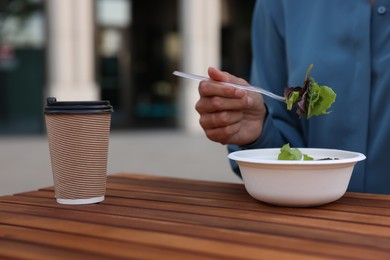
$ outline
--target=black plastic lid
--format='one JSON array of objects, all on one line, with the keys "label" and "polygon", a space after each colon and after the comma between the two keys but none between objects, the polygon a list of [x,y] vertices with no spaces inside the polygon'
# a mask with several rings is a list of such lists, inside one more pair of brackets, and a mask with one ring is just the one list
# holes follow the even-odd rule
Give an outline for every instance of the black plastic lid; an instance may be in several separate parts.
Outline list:
[{"label": "black plastic lid", "polygon": [[110,101],[60,101],[62,102],[57,101],[55,97],[48,97],[46,106],[44,108],[44,113],[49,114],[92,114],[109,113],[113,113],[113,108],[110,104]]}]

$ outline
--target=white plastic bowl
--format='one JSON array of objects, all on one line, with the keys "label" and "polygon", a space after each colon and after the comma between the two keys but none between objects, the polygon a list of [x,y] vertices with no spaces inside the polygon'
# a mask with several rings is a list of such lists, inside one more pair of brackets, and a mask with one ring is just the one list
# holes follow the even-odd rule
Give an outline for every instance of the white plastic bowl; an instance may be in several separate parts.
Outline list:
[{"label": "white plastic bowl", "polygon": [[[366,159],[365,155],[359,153],[347,151],[330,149],[321,149],[299,148],[301,152],[314,158],[315,160],[309,161],[276,160],[281,150],[278,148],[271,148],[269,149],[257,149],[237,151],[229,154],[228,158],[236,161],[239,166],[247,192],[254,198],[267,203],[281,206],[300,207],[316,206],[332,202],[338,199],[344,195],[347,189],[354,167],[357,162]],[[317,160],[323,158],[337,158],[337,160]]]}]

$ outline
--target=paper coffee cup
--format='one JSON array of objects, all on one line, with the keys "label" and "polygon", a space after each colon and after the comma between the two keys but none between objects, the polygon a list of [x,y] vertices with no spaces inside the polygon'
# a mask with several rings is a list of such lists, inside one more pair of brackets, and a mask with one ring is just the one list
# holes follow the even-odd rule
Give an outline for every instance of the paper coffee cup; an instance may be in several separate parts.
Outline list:
[{"label": "paper coffee cup", "polygon": [[48,138],[56,201],[61,204],[87,204],[100,202],[104,200],[106,188],[107,166],[110,127],[112,108],[109,101],[71,101],[59,102],[54,98],[48,98],[47,103],[44,109],[46,126]]}]

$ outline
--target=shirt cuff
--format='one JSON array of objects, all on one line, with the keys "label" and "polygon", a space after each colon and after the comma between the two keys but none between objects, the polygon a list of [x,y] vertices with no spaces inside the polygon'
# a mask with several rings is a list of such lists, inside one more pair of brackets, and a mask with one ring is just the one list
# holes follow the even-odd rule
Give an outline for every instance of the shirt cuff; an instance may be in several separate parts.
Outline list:
[{"label": "shirt cuff", "polygon": [[275,144],[276,143],[272,141],[275,139],[275,134],[277,130],[274,125],[272,119],[272,117],[267,114],[264,123],[261,135],[253,142],[248,144],[238,146],[243,150],[247,149],[268,148],[273,148]]}]

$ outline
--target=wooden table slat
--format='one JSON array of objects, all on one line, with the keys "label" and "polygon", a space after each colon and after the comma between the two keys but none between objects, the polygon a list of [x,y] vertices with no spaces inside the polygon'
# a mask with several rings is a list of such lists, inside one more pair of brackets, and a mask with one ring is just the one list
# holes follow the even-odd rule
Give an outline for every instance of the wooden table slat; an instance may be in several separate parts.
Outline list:
[{"label": "wooden table slat", "polygon": [[[80,254],[92,256],[95,258],[98,257],[102,259],[114,259],[112,258],[122,259],[130,255],[135,258],[157,259],[162,255],[168,258],[186,258],[190,255],[189,259],[208,258],[206,254],[189,251],[175,250],[171,250],[160,247],[153,247],[134,242],[130,243],[126,241],[100,238],[96,236],[85,235],[80,232],[76,234],[53,231],[52,230],[32,229],[27,226],[6,226],[0,224],[0,238],[8,236],[12,234],[12,239],[15,241],[34,244],[36,248],[53,247],[69,252],[73,251],[74,255]],[[45,221],[44,217],[41,221]],[[74,243],[77,239],[78,243]],[[210,259],[215,258],[216,257],[210,257]]]},{"label": "wooden table slat", "polygon": [[[192,191],[184,191],[175,189],[159,188],[160,187],[148,188],[140,187],[136,185],[114,184],[108,184],[108,190],[119,191],[125,191],[142,192],[160,195],[172,195],[190,197],[211,199],[224,200],[228,200],[242,202],[249,202],[247,201],[257,202],[251,197],[247,194],[223,194],[216,192]],[[366,199],[362,200],[354,200],[354,198],[349,197],[345,197],[337,201],[338,204],[345,204],[342,206],[348,210],[348,207],[356,205],[370,207],[369,213],[373,214],[384,215],[382,214],[390,215],[390,205],[385,204],[381,201],[375,200],[375,201]],[[376,206],[375,203],[382,203],[380,207]],[[320,208],[322,209],[326,209],[326,204]],[[335,205],[332,203],[328,205]],[[285,210],[289,208],[284,207]]]},{"label": "wooden table slat", "polygon": [[[106,225],[114,225],[127,228],[146,230],[151,230],[166,233],[170,233],[198,237],[202,237],[215,240],[227,241],[254,246],[261,246],[276,247],[285,250],[294,251],[304,247],[306,252],[315,254],[319,249],[331,256],[339,256],[346,257],[351,256],[350,250],[354,252],[357,256],[364,256],[383,255],[382,249],[373,245],[366,245],[362,247],[353,243],[354,239],[344,241],[344,245],[338,245],[333,242],[318,241],[308,238],[297,238],[286,236],[278,236],[273,234],[261,233],[256,233],[249,231],[242,231],[195,225],[163,221],[112,215],[96,214],[92,214],[88,212],[81,213],[70,209],[58,209],[55,211],[42,207],[38,211],[36,207],[29,206],[25,206],[18,211],[5,204],[0,204],[3,209],[8,212],[14,212],[45,217],[50,217],[54,218],[60,215],[64,219],[75,220],[79,222],[84,222],[94,217],[94,223],[98,223]],[[367,240],[363,236],[361,240]],[[349,250],[344,249],[349,248]]]},{"label": "wooden table slat", "polygon": [[[388,238],[388,229],[384,229],[373,221],[371,228],[366,228],[367,225],[361,226],[355,223],[345,223],[348,219],[341,222],[335,222],[327,220],[323,226],[317,219],[310,219],[310,213],[308,220],[292,215],[281,216],[263,212],[261,216],[255,212],[243,212],[234,208],[229,211],[225,211],[218,209],[218,213],[217,217],[212,217],[216,214],[210,211],[208,206],[205,210],[186,205],[169,205],[172,203],[158,203],[145,201],[129,200],[127,204],[124,202],[119,201],[119,206],[128,206],[124,209],[119,207],[120,214],[127,214],[127,212],[134,214],[138,212],[139,217],[146,217],[153,218],[154,215],[160,216],[160,219],[169,220],[185,221],[188,223],[195,223],[205,225],[220,225],[219,221],[221,217],[233,219],[225,220],[221,223],[233,222],[256,224],[262,223],[263,225],[271,223],[289,226],[293,220],[294,226],[302,226],[309,230],[318,225],[328,232],[332,230],[339,232],[356,233],[362,235],[371,235],[375,237],[383,235]],[[307,209],[303,211],[299,209],[290,209],[302,212],[306,212],[306,210],[315,211],[315,209]],[[41,205],[44,202],[40,201],[35,204]],[[202,214],[195,214],[191,212],[202,212]],[[109,197],[105,203],[110,204]],[[278,210],[284,210],[284,208],[277,207]],[[318,232],[322,229],[314,229]],[[117,211],[112,214],[119,214]],[[242,216],[246,217],[244,219],[240,218]],[[349,215],[344,213],[345,217]],[[371,217],[365,217],[366,220]],[[257,228],[251,226],[249,228]],[[353,216],[356,218],[360,216]],[[226,212],[226,214],[220,214]]]},{"label": "wooden table slat", "polygon": [[[185,223],[208,226],[213,226],[226,229],[231,228],[244,231],[253,230],[251,231],[265,232],[276,235],[293,236],[300,238],[306,238],[311,240],[315,237],[319,238],[323,241],[330,241],[335,240],[344,243],[353,243],[359,246],[365,246],[376,247],[380,245],[386,245],[381,249],[389,249],[390,242],[389,238],[380,237],[375,235],[368,239],[366,235],[352,233],[348,232],[341,236],[345,240],[338,240],[340,231],[336,230],[330,230],[325,227],[318,229],[314,229],[310,226],[305,228],[301,226],[293,226],[275,222],[265,222],[262,220],[257,221],[224,217],[216,216],[210,216],[194,213],[182,213],[175,211],[174,212],[152,208],[148,208],[143,204],[143,208],[136,208],[132,206],[127,207],[108,205],[100,205],[99,208],[104,207],[104,213],[117,215],[144,218],[157,219],[167,221],[179,221]],[[30,201],[34,205],[41,205],[59,207],[52,199],[47,198],[45,199],[40,197],[36,198],[29,198],[25,199],[16,197],[11,197],[13,202],[17,199],[23,199],[23,201]],[[83,210],[89,210],[93,211],[94,205],[83,206]],[[261,219],[263,215],[256,214],[254,215]],[[302,232],[296,232],[298,228]]]},{"label": "wooden table slat", "polygon": [[[50,259],[55,253],[66,252],[69,257],[76,256],[81,257],[92,255],[97,258],[127,258],[154,259],[162,257],[171,259],[196,258],[206,259],[231,258],[256,259],[263,258],[314,259],[333,259],[351,257],[355,259],[390,259],[390,196],[368,194],[348,193],[336,202],[324,206],[309,208],[296,208],[276,207],[259,202],[250,197],[242,184],[200,181],[134,174],[120,174],[108,176],[107,193],[106,198],[103,203],[87,205],[60,205],[55,202],[53,187],[48,187],[35,191],[0,197],[0,246],[6,246],[8,250],[0,251],[0,257],[26,257],[22,252],[17,252],[17,248],[26,248],[31,254],[31,258]],[[83,243],[76,244],[77,239]]]},{"label": "wooden table slat", "polygon": [[[125,229],[121,227],[113,226],[101,225],[93,223],[83,223],[83,222],[32,216],[27,216],[18,214],[4,213],[5,217],[9,220],[3,224],[22,226],[32,229],[41,229],[53,232],[71,234],[82,236],[87,234],[96,238],[102,238],[110,240],[146,245],[151,248],[160,247],[167,248],[176,251],[186,251],[190,254],[196,253],[208,255],[216,257],[231,258],[239,258],[243,256],[254,259],[258,256],[269,258],[278,257],[294,256],[304,259],[309,259],[310,255],[306,253],[290,251],[291,252],[276,250],[271,248],[256,246],[250,246],[241,244],[201,238],[145,230],[131,229]],[[61,240],[61,244],[65,244],[64,240]],[[229,248],[228,252],[225,248]],[[171,241],[168,243],[165,241]]]},{"label": "wooden table slat", "polygon": [[[135,199],[129,200],[125,198],[116,198],[107,197],[104,203],[112,205],[156,209],[181,213],[190,213],[197,212],[198,214],[216,216],[239,219],[254,220],[259,220],[286,224],[301,225],[311,227],[322,226],[332,230],[335,229],[340,231],[374,235],[390,237],[390,219],[382,216],[376,216],[361,214],[357,214],[341,212],[332,212],[322,211],[318,209],[307,209],[303,211],[299,209],[285,209],[280,207],[272,208],[272,211],[263,209],[257,204],[245,207],[245,204],[241,205],[239,210],[237,204],[229,208],[225,207],[219,207],[212,205],[185,204],[177,202],[159,202],[157,197],[153,200],[145,200]],[[261,212],[261,217],[257,212]],[[331,226],[329,221],[333,221]],[[367,228],[362,227],[367,226]]]},{"label": "wooden table slat", "polygon": [[[0,259],[29,259],[36,260],[57,259],[61,260],[62,259],[66,260],[73,259],[80,259],[80,252],[71,251],[54,247],[43,246],[29,242],[25,242],[8,239],[4,239],[0,238]],[[82,254],[84,260],[106,260],[108,257],[104,257],[94,254]]]}]

